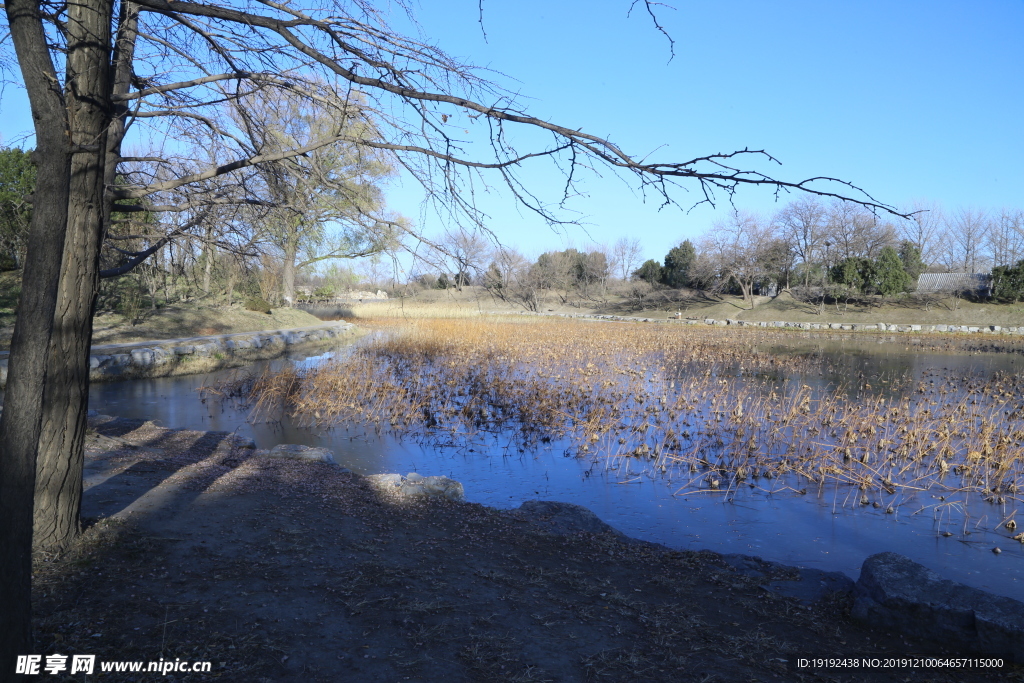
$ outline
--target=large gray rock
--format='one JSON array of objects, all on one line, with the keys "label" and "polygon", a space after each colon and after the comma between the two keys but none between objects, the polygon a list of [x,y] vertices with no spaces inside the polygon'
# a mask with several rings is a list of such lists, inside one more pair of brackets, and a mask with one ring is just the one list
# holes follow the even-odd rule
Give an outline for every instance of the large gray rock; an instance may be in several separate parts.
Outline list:
[{"label": "large gray rock", "polygon": [[870,556],[865,560],[854,593],[855,600],[852,616],[872,626],[895,630],[907,635],[934,641],[955,651],[1003,656],[1019,663],[1024,662],[1024,603],[1009,598],[998,596],[940,577],[930,570],[896,553],[886,552]]},{"label": "large gray rock", "polygon": [[267,456],[274,458],[280,458],[306,460],[316,461],[331,464],[336,464],[333,453],[329,449],[317,447],[311,447],[302,445],[288,444],[280,444],[271,449]]},{"label": "large gray rock", "polygon": [[611,533],[617,536],[624,536],[621,532],[604,522],[588,508],[575,504],[552,501],[525,501],[512,514],[517,518],[532,522],[537,525],[545,532],[557,535],[566,535],[583,532],[596,534]]},{"label": "large gray rock", "polygon": [[435,476],[423,477],[418,475],[414,478],[415,473],[410,473],[400,486],[399,491],[402,496],[408,498],[430,497],[443,498],[450,500],[460,501],[464,500],[464,489],[461,483],[444,476]]},{"label": "large gray rock", "polygon": [[407,499],[426,498],[441,498],[454,501],[464,501],[464,489],[462,483],[443,476],[425,476],[412,472],[405,477],[395,473],[370,475],[366,478],[372,486],[385,493]]}]

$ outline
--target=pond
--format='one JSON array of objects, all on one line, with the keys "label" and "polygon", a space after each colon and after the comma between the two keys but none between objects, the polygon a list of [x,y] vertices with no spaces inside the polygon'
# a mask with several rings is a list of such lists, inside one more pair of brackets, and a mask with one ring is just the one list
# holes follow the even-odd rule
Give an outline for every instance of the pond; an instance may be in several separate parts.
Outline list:
[{"label": "pond", "polygon": [[[89,407],[105,414],[149,419],[168,427],[233,431],[252,437],[261,449],[288,442],[331,448],[340,464],[362,474],[416,471],[427,475],[442,474],[464,483],[467,500],[499,508],[512,508],[530,499],[558,500],[583,505],[628,535],[677,548],[748,554],[789,564],[843,572],[855,579],[866,556],[888,550],[904,554],[946,577],[998,594],[1024,600],[1024,548],[1001,523],[1012,517],[1020,498],[1015,491],[997,499],[975,491],[902,490],[888,497],[885,491],[867,490],[873,504],[858,504],[861,490],[822,479],[820,486],[799,485],[789,474],[772,479],[730,480],[729,487],[709,488],[704,470],[693,476],[683,467],[659,471],[641,458],[600,455],[604,440],[587,453],[565,435],[526,443],[502,433],[475,433],[456,438],[426,438],[396,429],[350,422],[329,428],[305,425],[283,415],[275,422],[247,422],[248,411],[214,395],[201,398],[199,390],[239,371],[227,371],[206,376],[163,378],[92,385]],[[1024,360],[1019,355],[994,353],[958,354],[917,353],[899,344],[870,341],[818,341],[793,337],[786,340],[751,343],[752,352],[780,358],[799,357],[804,370],[786,366],[767,374],[727,363],[709,373],[718,381],[776,382],[780,393],[803,390],[817,398],[838,387],[850,400],[867,402],[904,395],[941,374],[981,380],[1001,373],[1018,378]],[[351,350],[341,349],[320,356],[292,358],[285,362],[308,368]],[[968,395],[976,389],[965,384],[942,394]]]}]

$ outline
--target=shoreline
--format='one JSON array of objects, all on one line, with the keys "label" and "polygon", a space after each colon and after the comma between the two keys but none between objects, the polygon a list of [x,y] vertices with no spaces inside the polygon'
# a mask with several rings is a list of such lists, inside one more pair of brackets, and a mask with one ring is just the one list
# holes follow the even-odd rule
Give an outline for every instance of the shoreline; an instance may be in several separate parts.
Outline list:
[{"label": "shoreline", "polygon": [[[588,680],[606,670],[610,680],[679,681],[698,670],[730,681],[797,676],[797,655],[884,656],[951,653],[949,641],[868,612],[867,626],[851,617],[858,607],[851,580],[747,556],[675,550],[623,536],[580,505],[534,502],[509,511],[439,499],[402,497],[399,489],[321,462],[272,458],[229,433],[166,429],[144,422],[92,416],[84,509],[97,520],[69,555],[41,566],[39,628],[46,634],[54,622],[75,622],[47,645],[52,650],[75,643],[124,658],[125,638],[152,652],[162,640],[220,650],[202,658],[225,662],[225,680],[253,680],[253,667],[276,680],[493,680]],[[900,671],[900,680],[1001,680],[1006,671]],[[240,651],[214,635],[249,627],[228,642],[260,641],[260,648]],[[862,670],[847,680],[890,680],[891,672]],[[110,610],[134,609],[122,628]],[[330,670],[341,659],[346,673]],[[82,571],[83,562],[102,571]],[[547,676],[522,677],[531,670]]]},{"label": "shoreline", "polygon": [[[240,366],[257,361],[281,357],[289,351],[310,348],[348,338],[355,338],[365,331],[348,322],[334,321],[311,326],[253,332],[246,332],[183,338],[98,345],[90,348],[90,382],[96,382],[153,377],[198,374]],[[0,352],[0,389],[4,388],[7,380],[9,351]]]}]

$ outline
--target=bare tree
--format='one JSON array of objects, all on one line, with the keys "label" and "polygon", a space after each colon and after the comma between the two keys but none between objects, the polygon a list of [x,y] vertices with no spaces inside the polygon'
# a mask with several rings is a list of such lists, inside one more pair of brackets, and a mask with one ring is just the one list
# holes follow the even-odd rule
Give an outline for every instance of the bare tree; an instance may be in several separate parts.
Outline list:
[{"label": "bare tree", "polygon": [[832,202],[828,212],[826,241],[830,243],[830,253],[834,261],[860,257],[871,259],[877,258],[883,249],[896,244],[896,229],[894,224],[881,221],[876,214],[857,203],[839,200]]},{"label": "bare tree", "polygon": [[978,209],[961,208],[954,212],[945,223],[946,238],[943,259],[950,270],[967,273],[976,273],[989,268],[989,257],[986,250],[991,225],[987,215]]},{"label": "bare tree", "polygon": [[699,253],[709,255],[723,279],[733,279],[739,286],[746,301],[754,308],[753,290],[758,281],[773,274],[778,244],[771,225],[755,214],[735,210],[728,219],[717,221],[710,232],[702,238]]},{"label": "bare tree", "polygon": [[515,249],[507,247],[499,247],[492,252],[491,263],[484,278],[484,284],[491,293],[506,302],[522,306],[528,311],[539,311],[542,283],[533,270],[529,259]]},{"label": "bare tree", "polygon": [[487,257],[491,249],[489,242],[479,233],[465,229],[449,229],[440,243],[442,250],[440,261],[446,262],[453,281],[458,291],[462,291],[463,287],[471,282],[473,273],[481,274]]},{"label": "bare tree", "polygon": [[[328,3],[308,11],[283,3],[199,3],[186,0],[84,0],[74,3],[10,0],[5,4],[9,33],[31,105],[40,163],[21,300],[10,353],[11,368],[0,432],[0,511],[7,523],[0,540],[0,633],[9,634],[0,650],[0,671],[12,672],[14,654],[30,651],[30,556],[33,494],[36,501],[36,541],[40,546],[61,548],[78,533],[92,319],[100,275],[99,256],[114,210],[195,213],[215,204],[278,206],[281,198],[263,193],[257,169],[340,143],[387,154],[425,187],[430,200],[469,225],[483,226],[486,216],[473,205],[472,183],[483,173],[498,175],[523,205],[554,223],[566,222],[528,189],[519,175],[526,161],[550,160],[566,170],[567,195],[588,167],[600,167],[625,174],[672,205],[679,182],[695,185],[703,202],[731,196],[740,185],[765,185],[834,197],[860,192],[851,185],[826,178],[784,181],[745,167],[744,158],[771,158],[761,150],[742,150],[675,161],[636,160],[607,139],[525,114],[515,97],[435,47],[394,33],[372,0],[356,0],[350,5]],[[342,130],[337,136],[285,149],[253,149],[224,106],[261,90],[319,103],[325,87],[342,100],[364,103],[378,125],[371,131]],[[549,135],[550,145],[522,151],[509,146],[508,128],[526,127]],[[126,257],[112,275],[129,271],[176,237],[173,232]],[[131,131],[152,148],[142,156],[121,153]],[[471,127],[485,146],[461,142]],[[889,210],[869,196],[858,194],[867,205]],[[188,156],[186,149],[207,149],[205,157]]]},{"label": "bare tree", "polygon": [[776,215],[775,220],[780,238],[790,245],[795,257],[799,259],[804,277],[804,285],[809,286],[812,267],[820,261],[828,223],[826,208],[816,198],[806,197],[790,203]]},{"label": "bare tree", "polygon": [[944,217],[942,209],[937,203],[918,201],[913,203],[906,219],[901,220],[896,223],[897,232],[900,239],[911,243],[920,250],[921,258],[924,263],[931,264],[936,262],[943,247],[944,231]]},{"label": "bare tree", "polygon": [[281,255],[281,296],[287,306],[294,304],[296,272],[324,260],[364,257],[390,248],[401,218],[386,213],[379,183],[394,172],[384,152],[348,142],[323,143],[341,138],[376,138],[376,126],[359,102],[350,97],[341,98],[329,88],[320,88],[315,101],[265,90],[233,100],[232,116],[245,134],[250,154],[280,156],[283,151],[299,148],[310,149],[301,155],[256,164],[256,181],[265,184],[264,194],[276,205],[258,213],[256,221]]},{"label": "bare tree", "polygon": [[991,257],[993,265],[997,266],[1001,265],[1012,266],[1024,259],[1024,211],[1018,210],[1003,209],[992,221],[987,237],[987,250]]},{"label": "bare tree", "polygon": [[366,258],[359,259],[356,263],[355,270],[359,276],[361,285],[368,285],[374,287],[383,287],[392,277],[394,270],[392,266],[388,261],[384,254],[375,254]]},{"label": "bare tree", "polygon": [[624,282],[628,281],[631,275],[639,266],[642,261],[642,246],[639,238],[632,238],[622,237],[617,240],[612,247],[609,254],[609,268]]}]

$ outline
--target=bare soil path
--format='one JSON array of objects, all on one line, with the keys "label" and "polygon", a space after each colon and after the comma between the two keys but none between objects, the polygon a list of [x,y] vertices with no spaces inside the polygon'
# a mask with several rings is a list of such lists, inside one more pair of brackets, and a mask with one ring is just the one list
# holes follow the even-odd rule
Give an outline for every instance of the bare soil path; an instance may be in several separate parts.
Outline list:
[{"label": "bare soil path", "polygon": [[[59,558],[38,558],[35,589],[37,653],[96,654],[99,660],[181,660],[213,662],[211,673],[170,673],[161,680],[288,681],[410,681],[455,683],[463,681],[940,681],[1024,680],[1021,671],[936,673],[902,669],[830,673],[799,671],[792,666],[797,657],[948,653],[954,644],[921,644],[849,623],[842,601],[826,601],[809,608],[760,588],[785,570],[764,565],[765,576],[753,577],[734,572],[714,553],[670,552],[605,534],[555,535],[512,514],[474,504],[433,501],[406,503],[375,490],[365,478],[322,464],[270,459],[243,448],[228,434],[164,429],[139,421],[95,419],[88,449],[84,513],[96,520],[72,551]],[[96,677],[104,681],[155,680],[156,674],[106,674]]]}]

